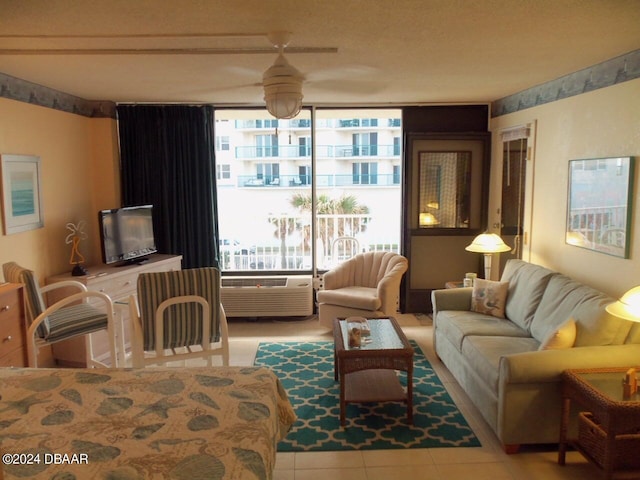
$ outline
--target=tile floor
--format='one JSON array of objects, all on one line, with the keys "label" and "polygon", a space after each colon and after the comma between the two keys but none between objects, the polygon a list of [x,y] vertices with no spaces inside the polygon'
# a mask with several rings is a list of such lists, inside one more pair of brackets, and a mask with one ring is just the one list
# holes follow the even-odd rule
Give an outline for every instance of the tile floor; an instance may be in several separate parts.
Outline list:
[{"label": "tile floor", "polygon": [[[274,480],[348,479],[353,480],[403,479],[456,480],[460,479],[491,480],[546,480],[565,479],[588,480],[601,478],[599,472],[576,452],[568,452],[566,465],[562,467],[556,464],[557,452],[552,446],[523,448],[517,455],[506,455],[489,427],[446,369],[434,356],[432,345],[432,330],[430,317],[405,314],[397,317],[408,338],[417,341],[468,422],[481,441],[482,447],[365,451],[278,453]],[[252,365],[259,341],[328,340],[332,338],[329,331],[320,326],[316,318],[299,320],[279,321],[264,319],[255,321],[229,320],[231,360],[231,365]]]}]

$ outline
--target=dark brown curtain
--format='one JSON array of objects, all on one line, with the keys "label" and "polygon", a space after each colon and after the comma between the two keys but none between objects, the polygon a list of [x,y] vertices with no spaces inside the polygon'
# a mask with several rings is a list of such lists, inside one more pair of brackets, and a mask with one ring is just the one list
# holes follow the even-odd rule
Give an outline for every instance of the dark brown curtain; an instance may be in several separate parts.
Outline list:
[{"label": "dark brown curtain", "polygon": [[183,255],[183,268],[218,266],[219,238],[217,223],[217,198],[216,194],[214,146],[214,108],[209,106],[157,105],[119,105],[117,109],[121,162],[122,196],[123,206],[150,204],[154,205],[154,228],[157,246],[160,253]]}]

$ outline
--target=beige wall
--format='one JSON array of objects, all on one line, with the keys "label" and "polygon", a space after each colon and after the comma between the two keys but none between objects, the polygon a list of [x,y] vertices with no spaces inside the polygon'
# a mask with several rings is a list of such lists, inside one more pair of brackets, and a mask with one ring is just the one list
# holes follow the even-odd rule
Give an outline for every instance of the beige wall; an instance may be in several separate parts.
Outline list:
[{"label": "beige wall", "polygon": [[[493,119],[491,125],[494,136],[489,226],[499,221],[501,153],[497,139],[500,129],[533,122],[537,124],[534,164],[533,202],[526,207],[532,211],[532,224],[530,234],[530,260],[565,273],[612,295],[619,295],[633,286],[640,285],[640,202],[636,194],[633,208],[631,259],[621,259],[566,245],[564,239],[567,193],[567,162],[571,159],[630,155],[640,157],[640,78],[625,83]],[[117,140],[115,121],[110,119],[90,119],[80,116],[0,98],[0,153],[40,155],[42,163],[42,189],[45,228],[0,237],[0,264],[13,260],[37,271],[40,277],[69,270],[70,247],[65,244],[67,222],[86,221],[88,238],[80,247],[89,264],[100,262],[97,210],[118,206],[120,197],[118,167]],[[636,169],[636,193],[640,182],[640,164]]]},{"label": "beige wall", "polygon": [[44,228],[10,235],[0,234],[0,265],[8,261],[15,261],[26,267],[35,270],[40,278],[69,270],[70,245],[65,244],[65,239],[69,232],[65,227],[68,222],[76,223],[83,219],[87,224],[87,240],[82,242],[80,248],[88,263],[100,262],[99,235],[97,225],[97,210],[103,208],[111,208],[119,205],[119,194],[117,177],[117,147],[114,121],[110,119],[91,119],[77,115],[6,99],[0,98],[0,153],[38,155],[41,160],[41,187],[43,204]]},{"label": "beige wall", "polygon": [[640,183],[640,165],[636,165],[635,192],[632,213],[631,251],[629,259],[622,259],[564,244],[566,218],[568,175],[568,161],[574,159],[619,156],[636,156],[636,162],[640,162],[640,78],[621,84],[492,119],[491,128],[494,134],[489,225],[499,222],[501,154],[498,137],[501,129],[528,123],[536,123],[534,160],[533,201],[526,207],[531,208],[532,220],[530,235],[530,261],[557,270],[614,296],[618,296],[633,286],[640,285],[640,202],[637,194]]}]

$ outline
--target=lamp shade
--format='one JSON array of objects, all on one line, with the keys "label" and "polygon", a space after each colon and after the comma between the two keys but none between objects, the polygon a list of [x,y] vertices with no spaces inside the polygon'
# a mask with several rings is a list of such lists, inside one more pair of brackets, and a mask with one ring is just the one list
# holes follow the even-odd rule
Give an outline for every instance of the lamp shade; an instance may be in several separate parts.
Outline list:
[{"label": "lamp shade", "polygon": [[428,212],[421,212],[419,215],[419,224],[421,227],[426,226],[434,226],[439,224],[439,221],[437,219],[432,213]]},{"label": "lamp shade", "polygon": [[512,248],[505,244],[503,240],[497,234],[491,233],[484,233],[475,237],[472,243],[465,248],[465,250],[476,253],[497,253],[510,251]]},{"label": "lamp shade", "polygon": [[303,75],[294,67],[290,65],[284,56],[280,54],[275,63],[263,74],[264,98],[268,112],[278,119],[288,119],[297,116],[301,109],[303,96],[302,91]]},{"label": "lamp shade", "polygon": [[640,322],[640,285],[629,290],[617,301],[606,306],[606,311],[615,316],[631,321]]}]

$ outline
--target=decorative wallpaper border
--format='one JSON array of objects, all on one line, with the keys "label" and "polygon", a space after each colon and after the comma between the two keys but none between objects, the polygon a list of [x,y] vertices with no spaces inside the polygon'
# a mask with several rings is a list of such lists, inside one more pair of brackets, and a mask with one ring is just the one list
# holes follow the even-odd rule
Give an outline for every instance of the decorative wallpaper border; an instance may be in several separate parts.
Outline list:
[{"label": "decorative wallpaper border", "polygon": [[[640,49],[620,56],[503,98],[491,103],[491,117],[496,117],[610,86],[640,77]],[[94,118],[116,118],[116,104],[111,101],[91,101],[8,75],[0,73],[0,97],[2,97]]]},{"label": "decorative wallpaper border", "polygon": [[0,97],[7,98],[31,104],[55,109],[88,117],[97,118],[115,118],[116,114],[115,110],[116,104],[110,101],[93,101],[87,100],[37,84],[1,73],[0,74]]},{"label": "decorative wallpaper border", "polygon": [[491,116],[496,117],[581,94],[634,79],[640,78],[640,49],[556,79],[495,101],[491,104]]}]

